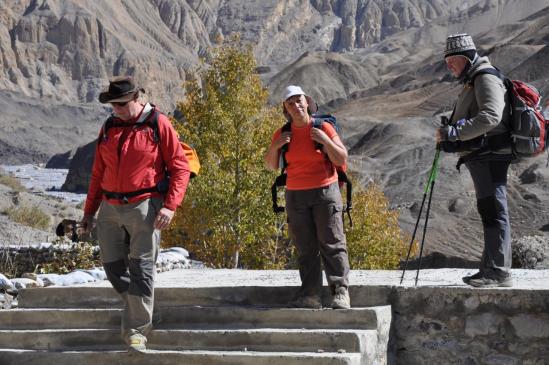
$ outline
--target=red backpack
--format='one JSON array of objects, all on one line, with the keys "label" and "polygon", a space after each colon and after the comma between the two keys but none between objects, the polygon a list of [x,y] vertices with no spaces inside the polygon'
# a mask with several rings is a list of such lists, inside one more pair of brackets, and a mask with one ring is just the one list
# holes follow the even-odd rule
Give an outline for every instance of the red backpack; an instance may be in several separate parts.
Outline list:
[{"label": "red backpack", "polygon": [[510,110],[511,116],[509,126],[511,137],[511,146],[515,155],[521,157],[529,157],[538,155],[547,149],[549,128],[549,120],[545,119],[541,112],[541,108],[540,103],[542,98],[539,92],[534,86],[519,80],[512,80],[504,76],[500,71],[495,68],[486,68],[476,73],[475,77],[481,74],[490,74],[499,77],[504,83],[508,91],[510,103]]}]

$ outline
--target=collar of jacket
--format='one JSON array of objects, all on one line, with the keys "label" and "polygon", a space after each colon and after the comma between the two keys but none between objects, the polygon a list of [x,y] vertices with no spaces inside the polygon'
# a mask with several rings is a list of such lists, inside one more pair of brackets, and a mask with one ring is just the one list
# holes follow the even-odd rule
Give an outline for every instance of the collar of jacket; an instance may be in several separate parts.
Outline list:
[{"label": "collar of jacket", "polygon": [[465,68],[460,77],[460,83],[466,84],[470,82],[473,78],[476,73],[482,69],[490,67],[493,67],[489,61],[488,57],[478,57],[473,63],[469,63]]}]

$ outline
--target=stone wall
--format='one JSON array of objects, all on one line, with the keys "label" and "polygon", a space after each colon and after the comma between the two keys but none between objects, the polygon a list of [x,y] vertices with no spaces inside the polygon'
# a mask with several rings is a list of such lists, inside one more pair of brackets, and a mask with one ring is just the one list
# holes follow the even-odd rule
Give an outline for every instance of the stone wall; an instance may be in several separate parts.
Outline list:
[{"label": "stone wall", "polygon": [[[30,246],[16,246],[0,247],[0,273],[5,273],[15,277],[19,277],[24,273],[30,273],[35,271],[38,266],[42,266],[53,261],[54,257],[65,256],[76,258],[80,252],[75,245],[64,244],[62,245],[54,245],[50,243]],[[94,261],[99,262],[99,247],[94,247]]]},{"label": "stone wall", "polygon": [[[82,243],[67,244],[63,244],[41,243],[41,244],[30,246],[14,246],[0,247],[0,272],[10,277],[19,277],[24,273],[34,273],[37,267],[51,262],[56,257],[64,257],[68,261],[78,262],[78,256],[83,252],[77,248]],[[180,247],[169,247],[171,248],[161,249],[158,255],[156,266],[157,273],[181,268],[191,268],[191,263],[189,256],[188,251]],[[93,246],[93,260],[96,266],[101,266],[99,248],[99,246]],[[192,264],[196,267],[203,267],[202,262],[194,261]]]},{"label": "stone wall", "polygon": [[425,364],[496,365],[536,365],[549,364],[549,292],[541,290],[485,289],[426,287],[393,289],[390,298],[393,308],[393,328],[392,345],[398,364],[415,365]]}]

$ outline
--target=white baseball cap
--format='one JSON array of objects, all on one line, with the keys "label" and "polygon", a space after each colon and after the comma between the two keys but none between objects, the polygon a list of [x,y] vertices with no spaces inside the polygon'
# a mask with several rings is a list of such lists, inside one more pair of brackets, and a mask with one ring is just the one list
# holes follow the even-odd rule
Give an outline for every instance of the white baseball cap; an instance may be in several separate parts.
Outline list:
[{"label": "white baseball cap", "polygon": [[285,101],[289,98],[296,95],[304,95],[306,99],[309,106],[309,109],[311,113],[315,113],[318,109],[317,105],[311,97],[304,92],[300,86],[292,85],[288,85],[285,90],[283,97],[283,101]]}]

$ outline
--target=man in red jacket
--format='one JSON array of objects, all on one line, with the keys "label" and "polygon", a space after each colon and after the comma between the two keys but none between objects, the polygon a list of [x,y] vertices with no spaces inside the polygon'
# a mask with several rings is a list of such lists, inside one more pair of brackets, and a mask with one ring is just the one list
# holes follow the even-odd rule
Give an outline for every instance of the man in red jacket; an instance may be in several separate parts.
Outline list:
[{"label": "man in red jacket", "polygon": [[[107,90],[99,94],[99,102],[112,104],[113,114],[101,129],[96,149],[94,163],[82,221],[86,231],[92,228],[97,210],[97,232],[103,265],[107,276],[116,291],[122,296],[125,306],[121,323],[122,335],[130,350],[141,351],[146,349],[146,337],[152,327],[155,267],[160,241],[160,231],[168,227],[177,207],[182,202],[190,176],[189,167],[176,133],[168,118],[149,103],[143,104],[138,101],[139,92],[144,90],[137,87],[131,77],[123,76],[112,79]],[[156,117],[158,128],[151,128],[151,122]]]}]

